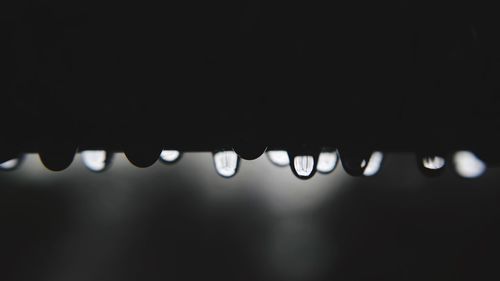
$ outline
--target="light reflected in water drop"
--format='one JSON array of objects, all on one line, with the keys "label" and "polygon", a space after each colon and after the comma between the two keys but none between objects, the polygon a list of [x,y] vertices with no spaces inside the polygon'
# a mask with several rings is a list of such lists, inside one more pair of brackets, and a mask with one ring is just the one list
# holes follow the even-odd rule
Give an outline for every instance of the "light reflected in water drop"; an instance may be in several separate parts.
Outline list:
[{"label": "light reflected in water drop", "polygon": [[180,158],[181,154],[179,151],[175,150],[163,150],[160,155],[160,159],[162,162],[169,163],[173,163],[177,161]]},{"label": "light reflected in water drop", "polygon": [[0,170],[10,171],[11,170],[15,169],[19,165],[20,161],[18,158],[14,158],[14,159],[9,160],[2,163],[0,163]]},{"label": "light reflected in water drop", "polygon": [[325,152],[325,151],[320,153],[318,160],[317,166],[316,168],[318,172],[325,174],[330,173],[336,168],[338,161],[338,155],[336,151],[331,151]]},{"label": "light reflected in water drop", "polygon": [[268,151],[267,154],[268,157],[271,162],[275,165],[282,167],[289,165],[290,163],[289,157],[287,152],[282,150],[278,150],[274,151]]},{"label": "light reflected in water drop", "polygon": [[374,151],[371,155],[367,165],[363,173],[364,176],[373,176],[379,172],[383,158],[383,153],[379,151]]},{"label": "light reflected in water drop", "polygon": [[467,178],[475,178],[481,176],[485,172],[487,165],[473,153],[469,151],[457,151],[454,155],[453,160],[456,172],[462,177]]},{"label": "light reflected in water drop", "polygon": [[110,161],[109,161],[107,152],[103,150],[89,150],[85,151],[82,151],[81,154],[82,160],[85,166],[90,170],[94,172],[100,172],[104,171],[107,167]]},{"label": "light reflected in water drop", "polygon": [[445,164],[445,159],[439,156],[433,156],[431,157],[425,157],[422,159],[422,163],[423,167],[432,170],[437,170],[443,168]]},{"label": "light reflected in water drop", "polygon": [[307,155],[305,156],[295,156],[294,159],[294,164],[295,172],[301,177],[309,177],[312,173],[313,172],[315,163],[314,162],[314,158],[311,156]]},{"label": "light reflected in water drop", "polygon": [[221,151],[215,153],[213,157],[214,161],[215,168],[218,174],[225,178],[229,178],[234,176],[237,172],[239,164],[239,156],[233,151]]}]

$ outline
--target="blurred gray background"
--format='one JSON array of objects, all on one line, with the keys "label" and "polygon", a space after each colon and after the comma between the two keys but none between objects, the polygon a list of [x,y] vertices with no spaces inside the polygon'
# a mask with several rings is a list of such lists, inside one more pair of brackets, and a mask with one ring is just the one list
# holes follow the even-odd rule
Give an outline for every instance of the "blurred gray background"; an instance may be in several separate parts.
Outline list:
[{"label": "blurred gray background", "polygon": [[500,277],[497,269],[500,208],[498,204],[500,169],[490,169],[479,179],[467,180],[458,178],[449,166],[442,177],[428,178],[419,173],[414,156],[409,154],[389,154],[379,175],[369,178],[353,178],[344,173],[340,163],[332,174],[316,176],[307,182],[295,178],[288,167],[280,168],[271,164],[265,156],[253,161],[242,161],[240,171],[234,178],[226,179],[216,175],[210,153],[188,153],[176,164],[166,165],[159,162],[147,169],[140,169],[131,165],[123,155],[116,155],[111,169],[99,174],[90,172],[83,165],[79,155],[67,170],[57,173],[46,170],[35,155],[30,155],[16,172],[0,172],[0,234],[1,280],[10,280],[212,280],[365,280],[369,279],[426,280],[494,280]]}]

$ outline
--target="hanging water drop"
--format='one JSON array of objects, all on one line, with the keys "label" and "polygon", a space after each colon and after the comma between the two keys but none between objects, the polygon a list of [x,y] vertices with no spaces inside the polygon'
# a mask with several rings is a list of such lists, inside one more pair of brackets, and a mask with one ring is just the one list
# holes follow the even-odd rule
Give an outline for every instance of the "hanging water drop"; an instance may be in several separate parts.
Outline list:
[{"label": "hanging water drop", "polygon": [[432,170],[437,170],[443,168],[445,164],[445,162],[444,158],[437,156],[432,156],[430,157],[424,157],[422,160],[422,164],[424,167],[425,168]]},{"label": "hanging water drop", "polygon": [[300,179],[306,180],[312,178],[315,174],[317,170],[316,166],[318,161],[319,154],[319,150],[315,147],[309,147],[304,145],[299,147],[293,148],[288,152],[288,157],[290,160],[290,167],[294,175]]},{"label": "hanging water drop", "polygon": [[11,171],[19,167],[21,161],[20,158],[15,158],[8,160],[2,163],[0,163],[0,170],[5,171]]},{"label": "hanging water drop", "polygon": [[372,176],[376,175],[379,171],[384,157],[383,153],[379,151],[374,151],[370,157],[370,158],[366,167],[363,173],[364,176]]},{"label": "hanging water drop", "polygon": [[105,170],[109,167],[112,158],[112,154],[107,152],[103,150],[89,150],[85,151],[82,151],[81,154],[82,160],[85,166],[90,170],[94,172],[101,172]]},{"label": "hanging water drop", "polygon": [[421,171],[425,174],[429,176],[437,176],[443,173],[446,163],[445,158],[441,156],[437,155],[431,155],[427,154],[427,155],[420,154],[418,155],[417,156],[418,166]]},{"label": "hanging water drop", "polygon": [[216,152],[213,156],[214,163],[217,173],[221,176],[226,178],[230,178],[234,176],[238,171],[239,165],[240,160],[238,155],[234,151],[228,150],[226,151],[222,151]]},{"label": "hanging water drop", "polygon": [[294,164],[295,170],[299,176],[303,177],[307,177],[310,176],[314,168],[314,160],[312,156],[295,156],[294,160]]},{"label": "hanging water drop", "polygon": [[180,159],[182,155],[180,151],[174,150],[163,150],[160,155],[160,158],[161,162],[168,164],[171,164],[176,162]]},{"label": "hanging water drop", "polygon": [[158,159],[162,151],[161,146],[157,145],[149,144],[145,144],[143,145],[130,145],[124,149],[125,155],[130,162],[137,167],[141,168],[145,168],[150,166],[154,164]]},{"label": "hanging water drop", "polygon": [[293,156],[293,160],[291,163],[291,167],[292,171],[294,174],[296,176],[300,179],[308,179],[312,177],[315,173],[316,171],[316,167],[315,169],[316,162],[314,157],[310,155],[296,155],[298,156]]},{"label": "hanging water drop", "polygon": [[336,150],[334,151],[324,151],[320,153],[318,160],[317,168],[318,172],[322,173],[323,174],[327,174],[333,172],[337,165],[338,161],[338,155]]},{"label": "hanging water drop", "polygon": [[475,178],[481,176],[486,170],[486,164],[473,153],[469,151],[458,151],[454,154],[453,159],[455,169],[458,175],[465,178]]},{"label": "hanging water drop", "polygon": [[289,157],[287,152],[282,150],[277,150],[273,151],[269,151],[266,153],[270,161],[275,165],[280,167],[284,167],[289,165],[290,163]]},{"label": "hanging water drop", "polygon": [[[10,146],[0,148],[0,165],[3,163],[19,158],[19,153],[15,151],[17,150],[11,145],[8,145]],[[12,162],[7,165],[6,163],[6,166],[10,166],[13,162]]]},{"label": "hanging water drop", "polygon": [[46,168],[53,171],[61,171],[69,167],[73,161],[77,148],[76,144],[66,143],[43,143],[39,150],[39,156],[41,161]]},{"label": "hanging water drop", "polygon": [[354,176],[359,176],[363,175],[364,171],[368,164],[371,154],[369,151],[362,149],[343,149],[339,150],[339,154],[342,165],[344,169],[349,175]]},{"label": "hanging water drop", "polygon": [[243,143],[245,144],[239,144],[232,149],[243,159],[248,160],[254,160],[258,158],[266,151],[267,147],[266,145],[262,145],[253,143],[254,144]]}]

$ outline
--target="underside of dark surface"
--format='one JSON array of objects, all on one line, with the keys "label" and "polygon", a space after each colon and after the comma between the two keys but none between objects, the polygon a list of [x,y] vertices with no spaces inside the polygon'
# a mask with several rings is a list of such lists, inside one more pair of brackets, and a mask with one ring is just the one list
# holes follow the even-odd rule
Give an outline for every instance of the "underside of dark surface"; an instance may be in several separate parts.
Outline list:
[{"label": "underside of dark surface", "polygon": [[291,148],[299,146],[361,147],[400,151],[450,151],[460,148],[468,148],[491,156],[498,155],[499,127],[500,22],[493,5],[486,1],[404,1],[328,3],[313,1],[177,1],[173,3],[127,3],[111,1],[5,1],[0,4],[1,58],[0,108],[4,118],[0,141],[5,151],[36,152],[45,142],[77,144],[81,149],[96,147],[119,151],[130,145],[141,146],[155,145],[183,150],[209,150],[246,144]]}]

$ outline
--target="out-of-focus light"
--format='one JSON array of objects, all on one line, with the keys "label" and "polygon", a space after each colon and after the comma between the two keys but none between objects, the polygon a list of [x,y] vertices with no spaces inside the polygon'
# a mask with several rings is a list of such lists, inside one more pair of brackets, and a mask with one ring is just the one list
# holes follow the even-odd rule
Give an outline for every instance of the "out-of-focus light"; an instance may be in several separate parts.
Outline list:
[{"label": "out-of-focus light", "polygon": [[363,174],[365,176],[373,176],[379,172],[383,158],[383,153],[379,151],[374,151],[371,155],[369,160],[364,171]]},{"label": "out-of-focus light", "polygon": [[225,178],[229,178],[234,176],[237,172],[239,164],[239,156],[233,151],[219,151],[221,152],[216,152],[213,156],[215,168],[218,174]]},{"label": "out-of-focus light", "polygon": [[453,160],[456,172],[462,177],[467,178],[475,178],[481,176],[485,172],[487,165],[473,153],[469,151],[457,151],[454,155]]},{"label": "out-of-focus light", "polygon": [[432,157],[425,157],[422,159],[422,163],[423,167],[432,170],[437,170],[443,168],[445,164],[445,159],[439,156],[434,156]]},{"label": "out-of-focus light", "polygon": [[20,161],[19,160],[18,158],[14,158],[14,159],[9,160],[2,163],[0,163],[0,170],[2,170],[9,171],[14,169],[18,166]]},{"label": "out-of-focus light", "polygon": [[179,158],[181,154],[179,151],[175,150],[163,150],[160,155],[160,160],[163,162],[168,163],[172,163],[176,162]]},{"label": "out-of-focus light", "polygon": [[338,155],[336,151],[331,151],[325,152],[325,151],[320,153],[318,160],[317,166],[316,168],[318,172],[325,174],[330,173],[336,168],[338,161]]},{"label": "out-of-focus light", "polygon": [[290,163],[289,157],[287,152],[285,151],[279,150],[281,151],[276,150],[278,151],[268,151],[267,154],[268,157],[271,162],[275,165],[282,167],[289,165]]},{"label": "out-of-focus light", "polygon": [[94,172],[99,172],[104,171],[109,163],[108,155],[107,155],[106,151],[102,150],[90,150],[86,151],[82,151],[81,154],[82,160],[85,166],[90,170]]},{"label": "out-of-focus light", "polygon": [[295,156],[294,159],[294,167],[295,171],[299,176],[304,177],[309,177],[312,173],[313,172],[315,163],[314,162],[314,158],[311,156],[308,155],[304,156]]}]

